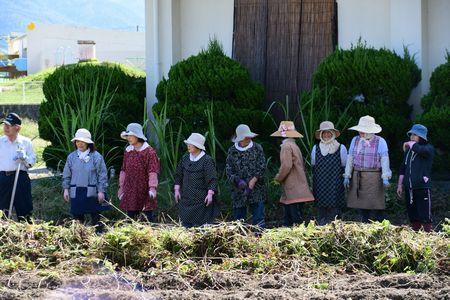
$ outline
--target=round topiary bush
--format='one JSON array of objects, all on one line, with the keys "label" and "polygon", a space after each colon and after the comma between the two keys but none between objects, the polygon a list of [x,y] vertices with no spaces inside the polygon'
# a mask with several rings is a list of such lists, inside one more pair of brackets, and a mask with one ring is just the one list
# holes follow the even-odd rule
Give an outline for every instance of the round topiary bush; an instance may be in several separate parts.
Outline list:
[{"label": "round topiary bush", "polygon": [[[421,74],[414,60],[405,49],[403,58],[388,49],[376,49],[368,47],[361,43],[348,50],[338,48],[330,55],[321,62],[313,76],[313,86],[319,89],[330,98],[331,111],[338,115],[348,108],[347,115],[352,119],[351,124],[356,124],[361,116],[368,115],[373,116],[383,129],[381,134],[387,141],[395,157],[401,157],[400,143],[405,140],[405,133],[411,124],[409,119],[412,109],[408,102],[412,90],[420,82]],[[354,133],[344,131],[343,140],[348,141]]]},{"label": "round topiary bush", "polygon": [[438,154],[435,158],[434,169],[438,171],[449,172],[448,167],[450,164],[450,141],[449,137],[450,119],[450,53],[447,53],[446,62],[437,67],[433,72],[430,79],[430,91],[422,98],[421,105],[424,110],[421,116],[418,117],[417,122],[427,126],[429,133],[430,142],[437,148]]},{"label": "round topiary bush", "polygon": [[120,64],[92,62],[87,62],[59,67],[45,79],[43,89],[45,100],[40,107],[39,130],[40,137],[52,143],[44,150],[43,157],[47,166],[52,169],[62,167],[68,153],[75,148],[70,141],[78,128],[86,128],[91,131],[95,143],[98,150],[105,158],[108,165],[119,165],[124,145],[119,136],[127,124],[131,122],[142,122],[144,114],[145,98],[145,73]]},{"label": "round topiary bush", "polygon": [[208,49],[201,51],[198,55],[192,56],[172,66],[168,74],[168,78],[164,78],[158,85],[156,93],[158,103],[154,105],[153,110],[158,115],[165,109],[166,116],[177,129],[182,122],[182,133],[185,138],[192,132],[197,132],[204,134],[210,130],[206,111],[213,105],[213,114],[215,135],[218,141],[223,147],[227,147],[237,125],[241,123],[246,123],[256,132],[267,136],[273,126],[262,110],[264,98],[264,90],[261,84],[252,81],[249,72],[238,62],[226,56],[223,51],[222,46],[214,40],[209,43]]}]

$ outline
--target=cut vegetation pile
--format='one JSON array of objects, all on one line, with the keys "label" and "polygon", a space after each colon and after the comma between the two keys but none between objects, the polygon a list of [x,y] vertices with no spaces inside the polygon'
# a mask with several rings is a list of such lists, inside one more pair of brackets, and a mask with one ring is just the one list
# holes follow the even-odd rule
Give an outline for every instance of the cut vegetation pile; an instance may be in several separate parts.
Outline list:
[{"label": "cut vegetation pile", "polygon": [[62,274],[91,274],[98,266],[107,267],[111,270],[125,269],[147,273],[162,271],[167,272],[175,272],[183,276],[202,275],[201,272],[218,271],[244,270],[248,273],[285,273],[300,269],[311,270],[333,265],[353,270],[359,270],[377,274],[384,274],[394,272],[429,272],[435,270],[449,272],[449,231],[448,220],[443,232],[430,234],[416,233],[405,227],[394,226],[387,222],[366,225],[341,222],[337,221],[327,226],[320,227],[312,225],[273,229],[260,232],[237,223],[188,230],[178,227],[151,226],[135,223],[118,223],[108,228],[104,234],[96,235],[93,228],[83,226],[75,222],[68,223],[64,226],[55,226],[48,223],[25,224],[8,221],[0,221],[0,273],[9,274],[22,270],[31,271],[55,271]]}]

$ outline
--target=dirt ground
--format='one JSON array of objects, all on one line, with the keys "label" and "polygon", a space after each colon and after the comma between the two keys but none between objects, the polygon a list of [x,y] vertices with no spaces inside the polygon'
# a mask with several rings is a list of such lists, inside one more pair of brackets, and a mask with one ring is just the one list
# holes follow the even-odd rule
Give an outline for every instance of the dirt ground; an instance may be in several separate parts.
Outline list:
[{"label": "dirt ground", "polygon": [[333,299],[450,299],[450,276],[446,274],[421,274],[417,275],[403,274],[376,276],[365,273],[353,274],[339,274],[314,276],[310,274],[307,276],[299,274],[272,275],[253,275],[235,271],[210,274],[209,278],[183,278],[176,274],[150,275],[138,281],[130,275],[113,274],[107,275],[82,276],[67,278],[44,277],[30,274],[21,274],[0,277],[0,299],[127,299],[194,299],[198,300],[211,299]]}]

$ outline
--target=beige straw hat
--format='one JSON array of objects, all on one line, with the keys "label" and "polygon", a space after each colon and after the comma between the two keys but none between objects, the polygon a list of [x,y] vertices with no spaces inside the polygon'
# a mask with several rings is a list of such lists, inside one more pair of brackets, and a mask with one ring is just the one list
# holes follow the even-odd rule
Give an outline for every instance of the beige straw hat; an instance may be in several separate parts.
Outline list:
[{"label": "beige straw hat", "polygon": [[303,136],[297,131],[296,131],[294,123],[291,121],[282,121],[280,124],[278,131],[277,131],[270,135],[273,137],[293,138],[302,138]]},{"label": "beige straw hat", "polygon": [[325,121],[321,123],[319,128],[320,129],[316,130],[315,135],[316,139],[320,139],[321,137],[321,132],[326,131],[330,131],[334,132],[336,139],[339,135],[340,137],[340,131],[334,128],[334,124],[332,122],[328,121]]}]

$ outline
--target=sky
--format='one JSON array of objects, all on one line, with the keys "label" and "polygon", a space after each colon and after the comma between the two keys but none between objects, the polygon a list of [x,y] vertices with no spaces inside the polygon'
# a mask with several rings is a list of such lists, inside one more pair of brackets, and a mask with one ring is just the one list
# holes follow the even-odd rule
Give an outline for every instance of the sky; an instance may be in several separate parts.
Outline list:
[{"label": "sky", "polygon": [[138,30],[143,32],[145,24],[145,0],[37,0],[33,1],[29,0],[0,0],[0,49],[6,50],[6,44],[5,37],[12,32],[25,32],[27,26],[30,22],[39,23],[60,24],[112,29],[117,29],[134,31]]}]

